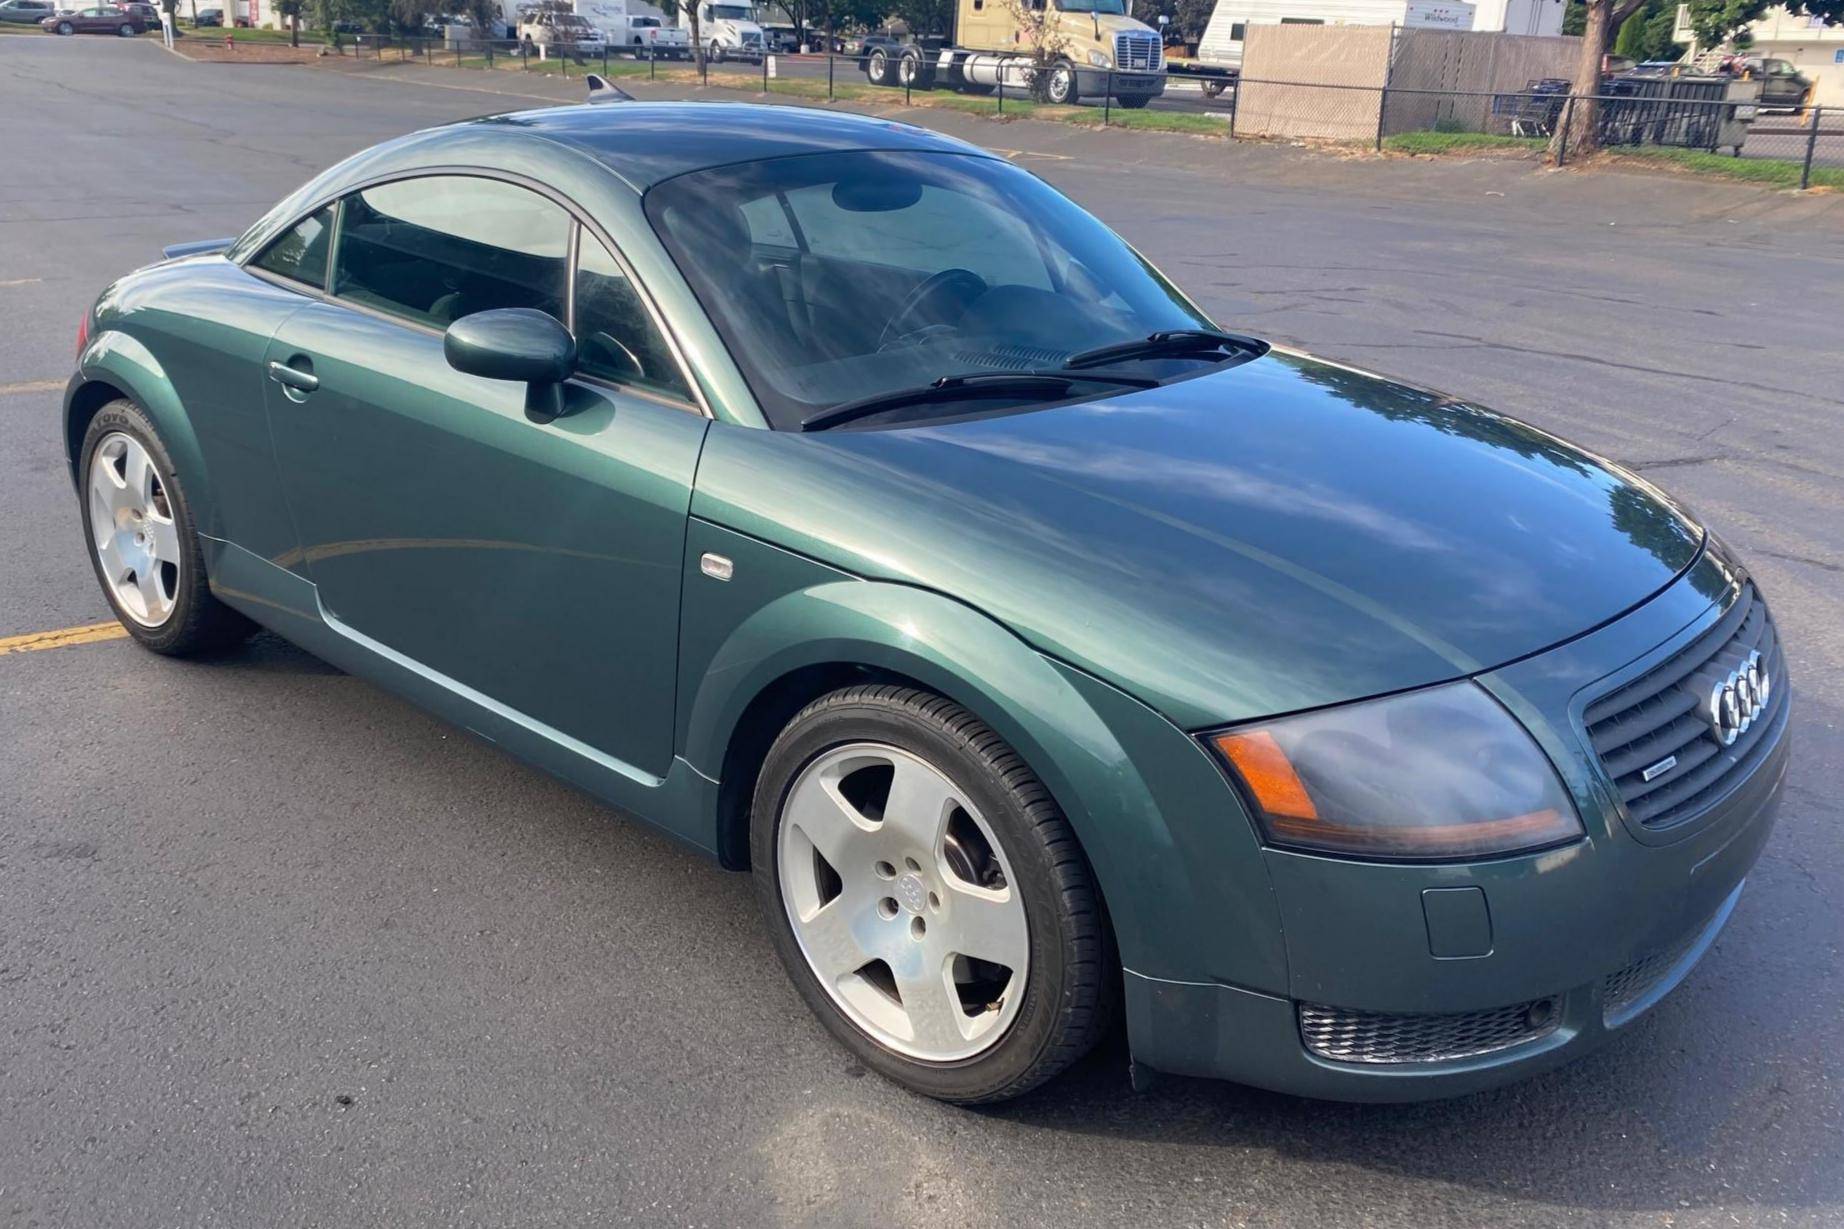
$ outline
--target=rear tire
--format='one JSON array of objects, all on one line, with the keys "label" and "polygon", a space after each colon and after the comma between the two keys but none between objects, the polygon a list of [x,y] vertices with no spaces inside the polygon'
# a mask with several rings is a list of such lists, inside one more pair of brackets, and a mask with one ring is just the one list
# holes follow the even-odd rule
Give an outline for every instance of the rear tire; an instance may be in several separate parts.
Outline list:
[{"label": "rear tire", "polygon": [[[82,443],[79,484],[84,539],[93,570],[114,613],[131,635],[146,648],[165,655],[186,656],[226,648],[250,636],[256,625],[211,594],[191,504],[172,460],[151,419],[132,402],[122,398],[104,405],[88,426]],[[136,483],[134,469],[144,460],[151,465],[151,477]],[[98,480],[103,491],[120,490],[114,504],[92,484]],[[125,569],[135,580],[109,574],[108,568]],[[97,471],[107,465],[120,481]]]},{"label": "rear tire", "polygon": [[886,86],[891,85],[889,59],[885,52],[880,49],[873,52],[866,61],[865,72],[869,83],[876,86]]},{"label": "rear tire", "polygon": [[834,1036],[866,1066],[923,1095],[962,1104],[1004,1101],[1036,1087],[1087,1053],[1111,1025],[1119,992],[1117,960],[1097,889],[1076,838],[1041,782],[1008,745],[967,710],[939,696],[899,685],[869,685],[845,689],[812,702],[788,723],[765,758],[752,803],[751,842],[756,888],[775,947],[799,993]]}]

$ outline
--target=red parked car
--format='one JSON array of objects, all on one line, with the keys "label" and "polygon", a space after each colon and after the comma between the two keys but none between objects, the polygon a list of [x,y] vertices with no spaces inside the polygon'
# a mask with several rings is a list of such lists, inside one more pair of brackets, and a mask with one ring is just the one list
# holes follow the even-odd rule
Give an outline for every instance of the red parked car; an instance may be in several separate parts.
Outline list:
[{"label": "red parked car", "polygon": [[132,37],[143,33],[146,27],[139,17],[109,5],[57,13],[40,21],[41,28],[59,35],[83,33],[114,34],[123,37]]}]

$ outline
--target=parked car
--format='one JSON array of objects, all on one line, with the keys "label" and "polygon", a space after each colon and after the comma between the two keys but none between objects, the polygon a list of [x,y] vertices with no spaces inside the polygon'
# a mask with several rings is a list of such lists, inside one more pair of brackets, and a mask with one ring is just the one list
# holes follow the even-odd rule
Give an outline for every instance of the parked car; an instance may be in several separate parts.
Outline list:
[{"label": "parked car", "polygon": [[129,15],[138,20],[144,29],[157,30],[161,28],[160,10],[153,4],[135,0],[116,0],[114,7],[119,11]]},{"label": "parked car", "polygon": [[576,14],[544,9],[523,14],[518,29],[519,40],[532,46],[534,55],[540,51],[551,56],[600,57],[606,46],[604,34],[585,18]]},{"label": "parked car", "polygon": [[864,72],[872,53],[880,48],[884,49],[887,53],[899,51],[904,44],[904,40],[896,35],[885,33],[866,34],[852,41],[850,51],[844,53],[859,56],[859,70]]},{"label": "parked car", "polygon": [[653,56],[662,59],[680,59],[691,58],[689,32],[679,27],[666,25],[657,17],[641,15],[627,17],[625,33],[627,45],[636,57]]},{"label": "parked car", "polygon": [[50,0],[0,0],[0,23],[11,24],[40,24],[46,17],[55,15],[56,7]]},{"label": "parked car", "polygon": [[1778,110],[1798,108],[1803,105],[1815,82],[1789,61],[1774,57],[1748,57],[1739,62],[1738,67],[1751,73],[1761,81],[1760,107]]},{"label": "parked car", "polygon": [[[186,244],[116,282],[81,318],[62,427],[84,540],[103,595],[135,641],[160,654],[221,652],[261,624],[753,875],[764,929],[804,1000],[858,1061],[918,1091],[960,1103],[1013,1097],[1067,1067],[1122,1018],[1136,1069],[1216,1076],[1312,1096],[1382,1101],[1464,1093],[1555,1066],[1623,1032],[1683,979],[1721,932],[1772,827],[1790,752],[1787,666],[1765,598],[1736,553],[1647,481],[1511,417],[1224,330],[1113,232],[1032,173],[957,139],[880,119],[800,108],[618,102],[451,123],[373,147],[313,178],[236,239]],[[145,703],[184,720],[157,674]]]},{"label": "parked car", "polygon": [[53,33],[65,36],[82,33],[107,34],[131,37],[141,34],[145,28],[141,20],[132,14],[124,13],[111,5],[59,12],[40,21],[41,27]]},{"label": "parked car", "polygon": [[224,23],[223,11],[219,9],[208,9],[198,9],[194,22],[195,27],[199,28],[216,27],[222,27]]}]

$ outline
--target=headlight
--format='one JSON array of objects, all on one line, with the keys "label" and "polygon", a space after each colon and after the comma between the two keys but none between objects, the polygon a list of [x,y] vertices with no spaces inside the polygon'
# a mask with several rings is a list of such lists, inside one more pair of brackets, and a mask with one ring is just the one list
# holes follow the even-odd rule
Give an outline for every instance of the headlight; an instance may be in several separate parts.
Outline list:
[{"label": "headlight", "polygon": [[1555,844],[1582,836],[1582,824],[1553,767],[1525,730],[1487,692],[1468,681],[1230,730],[1210,737],[1248,791],[1265,834],[1273,844],[1342,854],[1388,858],[1439,859],[1496,855]]},{"label": "headlight", "polygon": [[1088,55],[1088,60],[1093,67],[1102,68],[1108,68],[1111,62],[1107,53],[1099,50],[1089,50]]}]

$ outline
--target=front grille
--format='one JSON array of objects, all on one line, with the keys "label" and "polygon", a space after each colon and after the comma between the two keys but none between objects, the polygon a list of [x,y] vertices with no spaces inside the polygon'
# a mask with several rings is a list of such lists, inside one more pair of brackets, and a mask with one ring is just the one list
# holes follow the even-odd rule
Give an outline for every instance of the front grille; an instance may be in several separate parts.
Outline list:
[{"label": "front grille", "polygon": [[[1784,719],[1788,698],[1785,662],[1769,612],[1751,584],[1745,584],[1739,597],[1720,620],[1694,642],[1641,677],[1590,704],[1583,715],[1589,740],[1631,817],[1648,828],[1664,828],[1698,815],[1747,777],[1772,748]],[[1757,651],[1770,685],[1763,709],[1729,746],[1720,744],[1703,709],[1710,690]]]},{"label": "front grille", "polygon": [[1397,1014],[1355,1011],[1304,1003],[1299,1006],[1300,1029],[1304,1044],[1312,1053],[1338,1062],[1384,1064],[1444,1061],[1482,1055],[1534,1041],[1556,1030],[1560,1014],[1556,998],[1545,998],[1490,1010],[1450,1014]]},{"label": "front grille", "polygon": [[1603,1016],[1610,1024],[1625,1015],[1628,1009],[1648,996],[1675,968],[1701,937],[1702,927],[1673,946],[1640,959],[1606,977],[1603,986]]},{"label": "front grille", "polygon": [[1125,71],[1151,71],[1159,68],[1161,60],[1161,44],[1158,36],[1148,31],[1127,31],[1116,34],[1115,68]]}]

